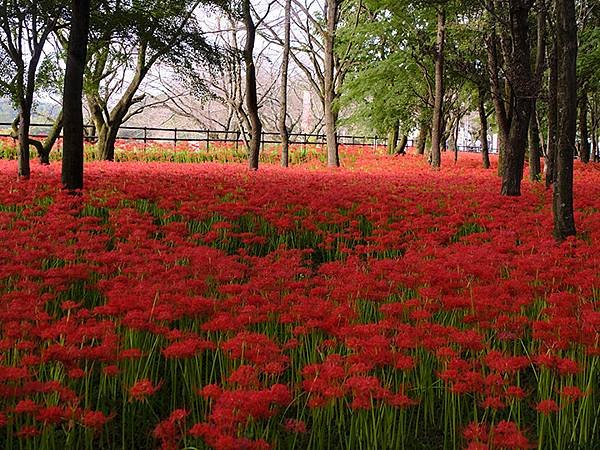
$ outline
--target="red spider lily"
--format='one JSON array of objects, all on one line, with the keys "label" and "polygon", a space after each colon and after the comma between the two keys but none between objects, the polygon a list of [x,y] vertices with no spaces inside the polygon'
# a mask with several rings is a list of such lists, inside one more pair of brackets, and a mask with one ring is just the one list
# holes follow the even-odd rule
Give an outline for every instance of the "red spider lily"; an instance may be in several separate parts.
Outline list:
[{"label": "red spider lily", "polygon": [[184,409],[178,409],[173,411],[167,419],[159,423],[153,430],[153,436],[161,441],[161,449],[170,450],[178,448],[177,445],[181,437],[181,424],[190,413]]},{"label": "red spider lily", "polygon": [[64,420],[67,416],[67,412],[64,407],[56,406],[49,406],[47,407],[42,407],[38,409],[35,416],[36,420],[45,424],[55,424],[59,423]]},{"label": "red spider lily", "polygon": [[137,381],[134,385],[129,388],[130,401],[139,401],[144,400],[155,393],[160,389],[162,385],[162,381],[155,385],[150,380],[146,379],[142,379]]},{"label": "red spider lily", "polygon": [[568,400],[573,401],[575,401],[581,398],[586,396],[586,393],[582,391],[579,387],[575,386],[563,386],[560,391],[560,395]]},{"label": "red spider lily", "polygon": [[545,415],[549,415],[560,410],[559,406],[558,405],[554,400],[550,399],[545,399],[538,402],[538,403],[535,408],[538,412]]},{"label": "red spider lily", "polygon": [[534,448],[537,446],[532,443],[528,439],[514,422],[505,421],[501,421],[493,427],[490,432],[492,444],[497,447],[513,449],[521,449]]},{"label": "red spider lily", "polygon": [[182,341],[170,344],[170,345],[162,350],[162,354],[167,358],[190,358],[196,355],[200,352],[207,349],[211,349],[215,347],[213,343],[199,338],[192,337]]},{"label": "red spider lily", "polygon": [[25,425],[18,429],[16,433],[17,437],[22,438],[29,438],[40,435],[41,434],[41,430],[39,430],[36,426],[32,425]]},{"label": "red spider lily", "polygon": [[17,413],[30,413],[28,414],[36,413],[41,407],[40,405],[29,399],[25,399],[18,402],[15,406],[13,410]]},{"label": "red spider lily", "polygon": [[292,419],[286,419],[284,426],[285,430],[292,433],[305,433],[309,430],[308,429],[305,422],[300,420]]},{"label": "red spider lily", "polygon": [[90,410],[81,412],[80,419],[81,423],[84,427],[89,428],[95,431],[100,431],[104,427],[106,423],[114,418],[115,414],[106,415],[101,411],[93,411]]}]

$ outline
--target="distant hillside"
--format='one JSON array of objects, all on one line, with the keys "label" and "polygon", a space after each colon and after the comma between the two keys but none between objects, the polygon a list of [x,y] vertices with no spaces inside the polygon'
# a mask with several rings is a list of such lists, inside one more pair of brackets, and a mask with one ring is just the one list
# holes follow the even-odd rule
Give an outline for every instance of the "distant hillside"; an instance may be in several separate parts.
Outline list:
[{"label": "distant hillside", "polygon": [[[54,103],[46,102],[39,102],[34,105],[34,113],[31,121],[35,122],[46,123],[52,121],[52,119],[58,112],[59,106]],[[9,123],[13,121],[17,113],[17,112],[8,99],[0,98],[0,123]]]}]

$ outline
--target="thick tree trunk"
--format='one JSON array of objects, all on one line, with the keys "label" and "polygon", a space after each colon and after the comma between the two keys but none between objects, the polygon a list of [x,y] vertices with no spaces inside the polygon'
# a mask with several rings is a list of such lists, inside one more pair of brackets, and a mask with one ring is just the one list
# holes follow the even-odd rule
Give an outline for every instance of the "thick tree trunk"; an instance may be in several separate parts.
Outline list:
[{"label": "thick tree trunk", "polygon": [[248,151],[249,157],[249,167],[253,170],[257,170],[259,165],[259,156],[261,143],[262,125],[259,115],[256,74],[256,70],[253,57],[256,33],[256,28],[253,19],[249,0],[244,0],[242,5],[246,34],[246,40],[243,53],[245,66],[246,106],[251,125],[249,147]]},{"label": "thick tree trunk", "polygon": [[437,29],[436,46],[435,69],[435,91],[433,116],[432,125],[432,137],[431,160],[431,164],[433,168],[439,168],[441,165],[441,143],[443,106],[444,88],[444,52],[445,30],[445,10],[440,5],[437,12]]},{"label": "thick tree trunk", "polygon": [[68,53],[65,74],[63,97],[63,110],[64,120],[62,174],[62,187],[71,191],[83,188],[83,161],[84,157],[83,138],[83,116],[82,112],[83,78],[86,60],[89,25],[90,5],[90,0],[72,0],[72,14],[71,29],[69,34]]},{"label": "thick tree trunk", "polygon": [[542,153],[541,148],[539,130],[537,120],[537,115],[536,100],[532,100],[532,111],[530,119],[529,132],[529,173],[531,181],[540,181],[541,171],[541,167],[540,158]]},{"label": "thick tree trunk", "polygon": [[583,92],[579,103],[579,133],[580,141],[579,152],[580,158],[583,163],[588,163],[590,160],[590,148],[588,126],[588,105],[587,92]]},{"label": "thick tree trunk", "polygon": [[573,206],[573,160],[576,134],[577,106],[577,86],[576,71],[577,49],[577,26],[574,0],[555,0],[557,44],[558,80],[557,98],[558,114],[557,141],[557,152],[553,192],[554,235],[558,242],[576,234]]},{"label": "thick tree trunk", "polygon": [[485,170],[490,168],[488,137],[488,122],[486,113],[485,108],[485,92],[483,87],[478,88],[478,111],[480,122],[480,138],[482,154],[482,163]]},{"label": "thick tree trunk", "polygon": [[290,53],[290,37],[291,15],[291,0],[286,0],[284,14],[284,40],[282,60],[281,73],[280,103],[279,124],[279,129],[281,141],[281,165],[288,168],[289,160],[289,133],[286,122],[287,114],[287,101],[288,79],[288,72]]},{"label": "thick tree trunk", "polygon": [[521,182],[523,174],[526,145],[531,109],[531,99],[535,91],[532,81],[530,57],[529,26],[528,17],[532,3],[527,0],[512,0],[509,6],[510,14],[512,45],[512,52],[509,70],[511,87],[514,97],[514,107],[510,121],[510,128],[505,140],[506,147],[504,156],[501,195],[516,196],[520,195]]}]

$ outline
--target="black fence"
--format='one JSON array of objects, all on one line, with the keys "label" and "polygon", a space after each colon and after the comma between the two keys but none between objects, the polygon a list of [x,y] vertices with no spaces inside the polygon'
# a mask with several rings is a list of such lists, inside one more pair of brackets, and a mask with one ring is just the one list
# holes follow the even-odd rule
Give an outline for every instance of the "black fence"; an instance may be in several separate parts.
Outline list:
[{"label": "black fence", "polygon": [[[207,150],[211,143],[232,143],[239,145],[244,143],[244,135],[238,131],[191,129],[121,126],[116,139],[140,141],[146,144],[153,142],[163,142],[172,143],[175,148],[178,143],[187,143],[191,142],[204,143]],[[378,147],[387,147],[387,139],[376,136],[354,136],[342,134],[338,136],[338,142],[343,145],[356,145]],[[323,134],[291,133],[289,137],[291,145],[325,145],[327,137]],[[42,138],[46,137],[53,124],[32,123],[29,136],[36,138]],[[280,144],[280,133],[271,132],[262,132],[261,144]],[[85,138],[93,143],[97,138],[95,126],[85,125]],[[0,123],[0,136],[10,136],[11,123]],[[480,152],[481,148],[477,146],[461,146],[457,149],[462,152]],[[409,139],[407,144],[408,148],[413,146],[413,140]],[[493,153],[497,152],[493,149],[489,150]]]},{"label": "black fence", "polygon": [[[154,142],[170,142],[176,147],[178,143],[187,142],[204,142],[208,146],[212,143],[244,143],[244,135],[238,131],[192,129],[121,126],[116,139],[141,141],[145,143]],[[360,136],[338,135],[339,144],[351,145],[386,146],[386,139],[375,136]],[[327,137],[323,134],[289,133],[290,144],[295,145],[324,145]],[[30,136],[36,138],[44,138],[53,125],[34,123],[31,125]],[[262,132],[261,144],[280,144],[279,133],[271,132]],[[97,139],[95,126],[85,125],[85,139],[92,141]],[[6,129],[0,132],[0,136],[10,136],[11,123],[0,123],[0,129]]]}]

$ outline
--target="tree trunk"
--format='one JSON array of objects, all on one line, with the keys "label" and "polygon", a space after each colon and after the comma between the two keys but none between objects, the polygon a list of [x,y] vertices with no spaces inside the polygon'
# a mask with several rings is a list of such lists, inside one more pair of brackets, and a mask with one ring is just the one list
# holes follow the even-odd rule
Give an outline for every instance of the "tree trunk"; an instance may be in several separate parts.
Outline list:
[{"label": "tree trunk", "polygon": [[555,169],[557,149],[557,141],[558,111],[557,100],[558,78],[557,55],[557,45],[556,38],[553,36],[553,42],[550,50],[549,65],[548,100],[548,107],[547,120],[548,128],[547,149],[545,162],[546,168],[546,176],[545,183],[547,189],[553,184],[555,176]]},{"label": "tree trunk", "polygon": [[397,149],[398,144],[399,132],[399,123],[397,120],[396,123],[390,129],[388,133],[388,153],[391,154],[395,154]]},{"label": "tree trunk", "polygon": [[576,71],[577,49],[577,26],[574,0],[555,0],[557,44],[558,80],[557,89],[558,122],[557,133],[557,152],[553,192],[554,235],[558,242],[576,234],[573,206],[573,160],[576,134],[577,106],[577,86]]},{"label": "tree trunk", "polygon": [[325,0],[326,28],[324,38],[324,61],[323,76],[324,96],[323,101],[325,125],[328,167],[337,167],[340,165],[337,135],[337,115],[334,105],[334,101],[336,96],[335,73],[335,68],[334,41],[338,18],[339,4],[339,0]]},{"label": "tree trunk", "polygon": [[18,142],[19,143],[18,166],[18,178],[22,180],[26,180],[30,178],[30,166],[29,135],[31,111],[31,105],[24,101],[22,101],[19,110]]},{"label": "tree trunk", "polygon": [[408,136],[404,133],[401,138],[400,142],[397,147],[396,152],[397,155],[405,155],[406,153],[406,148],[408,141]]},{"label": "tree trunk", "polygon": [[592,154],[594,162],[600,162],[600,155],[598,145],[598,124],[600,120],[600,117],[598,117],[598,105],[596,100],[591,103],[590,113],[591,127]]},{"label": "tree trunk", "polygon": [[62,180],[63,188],[71,191],[83,188],[83,161],[84,157],[82,100],[83,92],[83,79],[86,61],[90,10],[90,0],[72,0],[72,14],[71,29],[69,34],[68,53],[65,74],[63,97],[63,110],[64,120],[62,174]]},{"label": "tree trunk", "polygon": [[590,148],[588,126],[588,105],[587,92],[584,91],[581,96],[580,100],[579,109],[579,133],[580,141],[579,152],[580,158],[583,163],[588,163],[590,160]]},{"label": "tree trunk", "polygon": [[50,131],[45,139],[38,149],[38,152],[41,164],[46,165],[50,164],[49,156],[51,151],[59,136],[62,130],[63,124],[63,113],[62,108],[61,110],[56,118],[52,127]]},{"label": "tree trunk", "polygon": [[429,125],[426,123],[422,123],[420,127],[419,134],[417,138],[416,147],[416,153],[419,155],[424,155],[425,153],[425,149],[426,145],[427,137],[429,133]]},{"label": "tree trunk", "polygon": [[279,125],[279,129],[281,140],[282,151],[281,156],[281,165],[288,168],[289,160],[289,133],[286,122],[287,114],[287,101],[288,79],[288,72],[290,52],[290,35],[291,13],[291,0],[286,0],[284,14],[284,40],[282,60],[281,73],[280,108]]},{"label": "tree trunk", "polygon": [[253,170],[258,170],[260,148],[261,144],[262,124],[259,115],[256,74],[256,70],[253,57],[256,33],[256,28],[253,19],[249,0],[244,0],[242,5],[246,34],[246,40],[243,52],[245,67],[246,105],[251,125],[249,147],[248,151],[249,157],[249,167]]},{"label": "tree trunk", "polygon": [[437,11],[437,30],[436,45],[435,68],[435,91],[432,130],[431,164],[433,168],[439,168],[441,165],[441,145],[440,141],[442,132],[441,129],[442,125],[444,86],[443,82],[444,74],[444,52],[445,30],[445,10],[440,6]]},{"label": "tree trunk", "polygon": [[[529,173],[531,181],[540,181],[541,177],[541,172],[540,159],[543,153],[541,143],[537,112],[537,95],[532,100],[531,114],[529,128]],[[535,80],[538,95],[542,83],[545,67],[546,39],[546,6],[543,1],[537,10],[537,46],[535,68]]]},{"label": "tree trunk", "polygon": [[511,59],[509,68],[511,89],[514,97],[514,107],[510,119],[510,128],[505,140],[506,147],[504,156],[501,195],[516,196],[520,195],[521,180],[523,175],[527,136],[531,111],[531,99],[535,91],[532,81],[530,57],[529,26],[528,17],[532,2],[525,0],[512,0],[509,4],[511,24],[512,50]]},{"label": "tree trunk", "polygon": [[540,181],[541,171],[541,166],[540,159],[542,152],[541,150],[539,130],[537,120],[537,114],[536,101],[535,98],[532,102],[532,111],[530,119],[529,132],[529,173],[531,181]]},{"label": "tree trunk", "polygon": [[485,108],[485,92],[483,87],[479,87],[478,92],[478,110],[480,122],[480,138],[482,154],[482,160],[483,168],[488,169],[490,168],[489,150],[488,139],[488,122],[486,113]]},{"label": "tree trunk", "polygon": [[111,124],[102,126],[98,131],[98,137],[97,148],[99,152],[100,159],[106,161],[114,161],[115,157],[115,150],[117,137],[120,124],[116,125]]}]

